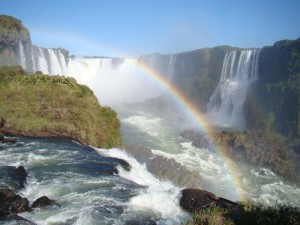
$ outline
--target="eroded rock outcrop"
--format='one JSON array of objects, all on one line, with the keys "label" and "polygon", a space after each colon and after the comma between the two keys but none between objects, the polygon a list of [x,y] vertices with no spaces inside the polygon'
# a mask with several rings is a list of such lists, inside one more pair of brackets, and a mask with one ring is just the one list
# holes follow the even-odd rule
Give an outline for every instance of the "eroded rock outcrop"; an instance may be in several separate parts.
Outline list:
[{"label": "eroded rock outcrop", "polygon": [[218,145],[223,147],[223,149],[230,158],[235,161],[244,162],[269,168],[279,175],[291,180],[297,180],[297,175],[295,169],[295,162],[291,159],[290,152],[283,143],[282,141],[275,137],[268,137],[261,131],[237,132],[215,132],[208,135],[190,130],[188,130],[182,133],[182,137],[191,141],[194,146],[201,148],[207,148],[214,150],[211,144],[211,140]]},{"label": "eroded rock outcrop", "polygon": [[228,213],[228,216],[235,220],[238,220],[242,212],[243,212],[243,208],[236,203],[224,198],[218,197],[212,193],[204,190],[196,189],[184,189],[182,192],[182,196],[180,199],[180,205],[183,209],[193,213],[207,208],[218,207],[225,209]]},{"label": "eroded rock outcrop", "polygon": [[149,148],[144,147],[140,145],[126,145],[125,147],[127,152],[135,158],[141,163],[145,163],[148,171],[160,178],[170,180],[176,185],[181,187],[192,188],[202,188],[202,177],[195,171],[191,171],[186,167],[177,162],[175,159],[163,157],[163,156],[154,155]]}]

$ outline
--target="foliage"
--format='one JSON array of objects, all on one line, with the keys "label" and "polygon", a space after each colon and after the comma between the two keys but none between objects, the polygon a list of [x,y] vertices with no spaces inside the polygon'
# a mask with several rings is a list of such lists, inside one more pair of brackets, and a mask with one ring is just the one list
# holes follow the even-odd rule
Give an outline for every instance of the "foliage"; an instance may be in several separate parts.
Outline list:
[{"label": "foliage", "polygon": [[277,204],[273,206],[270,206],[264,205],[260,203],[243,203],[242,205],[245,210],[243,214],[242,212],[241,219],[242,224],[247,225],[262,225],[260,224],[269,225],[281,224],[294,225],[299,225],[300,223],[300,208],[295,207],[282,204]]},{"label": "foliage", "polygon": [[300,225],[300,208],[281,204],[277,204],[274,206],[270,206],[264,205],[260,203],[254,203],[250,202],[246,203],[238,203],[245,209],[240,214],[238,221],[231,220],[228,216],[226,211],[217,207],[209,208],[196,212],[192,215],[192,219],[185,225],[221,225],[225,224],[230,225],[234,224],[249,225],[277,225],[281,224],[288,225]]},{"label": "foliage", "polygon": [[54,76],[44,75],[40,73],[28,75],[25,74],[21,67],[2,67],[0,70],[0,118],[6,119],[6,128],[19,131],[30,136],[39,136],[46,134],[57,136],[63,135],[71,137],[83,143],[92,145],[97,147],[108,148],[119,146],[121,145],[120,128],[120,122],[115,112],[110,107],[103,107],[98,104],[98,101],[91,90],[86,86],[77,84],[75,79],[58,76]]},{"label": "foliage", "polygon": [[225,210],[218,207],[212,207],[210,208],[206,208],[198,212],[194,212],[192,216],[192,220],[187,222],[186,225],[234,225],[234,222],[230,219],[226,217],[227,212]]}]

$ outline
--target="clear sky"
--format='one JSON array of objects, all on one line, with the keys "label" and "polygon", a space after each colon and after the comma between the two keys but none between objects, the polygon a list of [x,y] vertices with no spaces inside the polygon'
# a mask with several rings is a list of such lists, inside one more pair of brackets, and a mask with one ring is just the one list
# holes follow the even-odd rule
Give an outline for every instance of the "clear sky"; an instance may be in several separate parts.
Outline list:
[{"label": "clear sky", "polygon": [[300,0],[191,0],[0,0],[0,14],[10,15],[22,20],[23,24],[30,30],[32,42],[41,47],[62,47],[69,50],[70,54],[94,56],[107,56],[136,57],[140,55],[159,52],[163,54],[176,53],[207,47],[213,47],[219,45],[229,45],[239,47],[261,47],[267,45],[272,45],[275,41],[283,39],[295,39],[300,37]]}]

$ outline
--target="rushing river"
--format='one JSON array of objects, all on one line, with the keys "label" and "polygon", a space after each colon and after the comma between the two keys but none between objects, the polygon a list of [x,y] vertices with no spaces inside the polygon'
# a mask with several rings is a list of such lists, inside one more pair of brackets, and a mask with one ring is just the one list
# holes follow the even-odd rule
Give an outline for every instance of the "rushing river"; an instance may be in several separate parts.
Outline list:
[{"label": "rushing river", "polygon": [[[57,201],[56,205],[21,214],[21,216],[37,224],[144,224],[183,224],[190,217],[179,207],[179,200],[182,187],[177,187],[172,184],[172,180],[160,180],[147,171],[146,166],[122,150],[118,149],[103,150],[84,146],[72,141],[63,139],[44,139],[18,138],[17,144],[2,144],[0,151],[0,166],[24,166],[29,175],[25,189],[21,189],[18,193],[32,201],[44,195]],[[266,168],[254,168],[238,164],[234,165],[239,168],[239,187],[234,179],[230,170],[220,155],[207,149],[198,149],[179,136],[181,130],[164,119],[141,112],[132,115],[121,114],[123,142],[129,144],[141,144],[148,147],[153,154],[174,159],[180,164],[185,166],[191,171],[197,172],[201,175],[204,188],[218,195],[235,201],[240,199],[240,193],[247,195],[249,199],[270,204],[278,202],[299,205],[300,193],[299,185],[285,181]],[[129,172],[122,159],[128,162],[132,168]],[[0,224],[8,224],[13,223],[5,221]],[[5,180],[1,180],[2,186],[5,184]]]}]

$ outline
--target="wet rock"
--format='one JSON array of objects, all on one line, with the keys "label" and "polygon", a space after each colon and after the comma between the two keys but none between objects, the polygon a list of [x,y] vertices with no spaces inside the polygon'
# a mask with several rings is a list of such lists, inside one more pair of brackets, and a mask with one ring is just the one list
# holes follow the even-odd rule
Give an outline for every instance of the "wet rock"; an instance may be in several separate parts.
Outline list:
[{"label": "wet rock", "polygon": [[172,181],[175,185],[182,187],[191,188],[191,187],[196,188],[201,188],[201,182],[202,178],[201,177],[197,172],[188,170],[187,168],[179,163],[174,159],[160,156],[156,156],[146,165],[148,170],[152,173],[161,178],[168,179]]},{"label": "wet rock", "polygon": [[19,195],[16,195],[12,190],[8,189],[0,189],[0,219],[1,217],[3,218],[7,217],[9,215],[16,215],[16,214],[28,211],[30,211],[29,205],[29,201],[25,198],[23,198]]},{"label": "wet rock", "polygon": [[5,121],[2,117],[0,120],[0,128],[4,127]]},{"label": "wet rock", "polygon": [[126,161],[122,159],[110,157],[116,164],[117,165],[115,166],[120,165],[124,170],[129,171],[131,170],[131,165]]},{"label": "wet rock", "polygon": [[138,162],[143,163],[147,163],[155,156],[152,153],[150,148],[147,148],[141,145],[135,144],[131,144],[129,145],[125,145],[125,148],[126,152],[127,152],[135,158]]},{"label": "wet rock", "polygon": [[5,166],[0,168],[0,180],[3,186],[4,185],[5,185],[17,191],[23,188],[24,188],[27,183],[27,180],[28,174],[23,166],[16,167],[12,166]]},{"label": "wet rock", "polygon": [[16,143],[16,141],[17,139],[13,137],[4,137],[2,141],[2,143]]},{"label": "wet rock", "polygon": [[[225,154],[233,160],[236,161],[248,163],[256,166],[260,166],[269,168],[277,174],[293,181],[297,180],[296,170],[295,170],[297,162],[295,157],[290,157],[291,151],[278,139],[274,138],[272,139],[265,137],[262,131],[233,132],[224,131],[220,132],[213,132],[209,134],[209,138],[218,145],[223,147]],[[193,145],[200,148],[207,147],[213,150],[211,145],[209,143],[207,136],[195,131],[188,130],[182,133],[182,137],[192,142]]]},{"label": "wet rock", "polygon": [[18,215],[10,215],[4,219],[7,221],[15,221],[21,224],[36,225],[36,224],[31,221],[28,220]]},{"label": "wet rock", "polygon": [[182,132],[180,136],[184,138],[184,139],[191,140],[193,145],[200,148],[210,148],[211,145],[209,139],[205,134],[191,130],[187,130],[183,132]]},{"label": "wet rock", "polygon": [[150,149],[140,145],[126,145],[125,147],[127,152],[130,154],[141,163],[145,163],[148,170],[157,177],[165,179],[170,180],[176,185],[181,187],[192,188],[190,187],[197,188],[201,188],[202,178],[197,172],[188,170],[187,168],[179,163],[174,159],[161,156],[154,155]]},{"label": "wet rock", "polygon": [[152,220],[154,219],[146,218],[148,219],[137,220],[133,220],[127,221],[126,220],[125,225],[157,225],[156,221]]},{"label": "wet rock", "polygon": [[192,213],[195,212],[199,211],[206,208],[210,208],[215,206],[228,210],[228,216],[236,221],[238,221],[240,216],[243,211],[243,208],[241,207],[236,203],[226,199],[219,197],[218,197],[212,193],[204,190],[196,189],[184,189],[182,192],[182,196],[180,200],[180,205],[183,209],[188,211]]},{"label": "wet rock", "polygon": [[55,204],[55,200],[52,200],[47,197],[48,196],[43,196],[39,198],[34,201],[32,205],[32,208],[40,208]]}]

